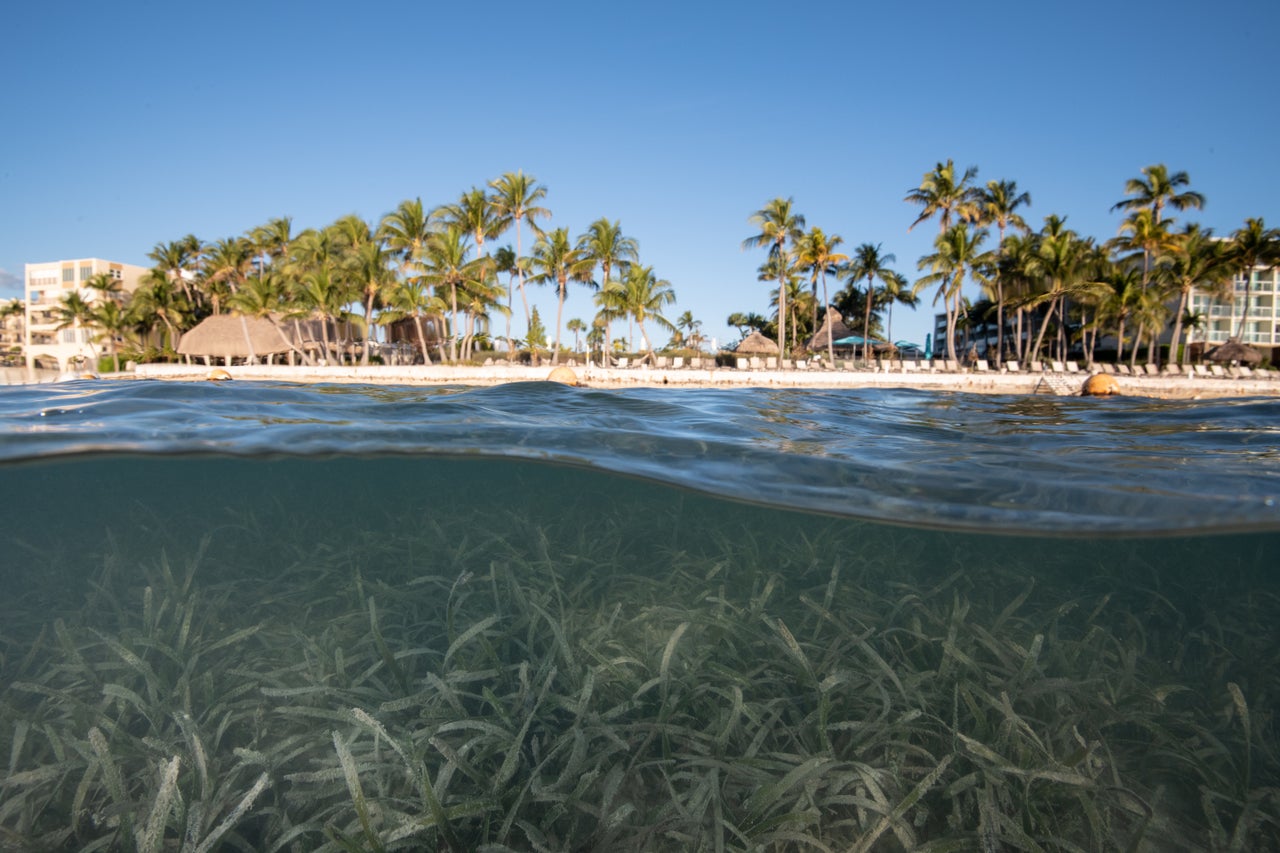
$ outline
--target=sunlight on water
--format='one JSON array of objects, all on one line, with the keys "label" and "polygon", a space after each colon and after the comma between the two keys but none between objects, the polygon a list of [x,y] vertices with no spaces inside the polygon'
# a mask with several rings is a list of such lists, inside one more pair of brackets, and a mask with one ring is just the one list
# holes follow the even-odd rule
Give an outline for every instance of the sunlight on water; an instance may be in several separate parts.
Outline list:
[{"label": "sunlight on water", "polygon": [[1106,540],[946,531],[763,507],[613,473],[509,459],[354,456],[279,458],[82,456],[12,464],[2,471],[9,503],[0,526],[0,842],[24,849],[183,849],[728,850],[1275,849],[1278,840],[1280,770],[1273,707],[1280,685],[1280,585],[1274,575],[1280,532]]}]

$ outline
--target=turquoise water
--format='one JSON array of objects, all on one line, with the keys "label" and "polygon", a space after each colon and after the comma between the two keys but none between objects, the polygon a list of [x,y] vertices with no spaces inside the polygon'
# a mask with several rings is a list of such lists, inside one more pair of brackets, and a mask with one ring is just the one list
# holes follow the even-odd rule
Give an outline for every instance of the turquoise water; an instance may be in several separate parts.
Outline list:
[{"label": "turquoise water", "polygon": [[537,383],[474,390],[227,383],[74,383],[0,390],[0,483],[0,849],[879,850],[1280,850],[1280,762],[1273,709],[1280,684],[1280,404],[1270,400],[1178,402],[938,395],[907,391],[600,391]]}]

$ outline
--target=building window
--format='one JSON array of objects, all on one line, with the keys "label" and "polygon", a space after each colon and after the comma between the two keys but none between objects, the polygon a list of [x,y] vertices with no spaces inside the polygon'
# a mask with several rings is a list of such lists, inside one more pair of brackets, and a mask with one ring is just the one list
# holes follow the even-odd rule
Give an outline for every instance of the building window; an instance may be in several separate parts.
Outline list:
[{"label": "building window", "polygon": [[67,267],[62,270],[62,281],[65,283],[74,282],[75,269],[71,267]]},{"label": "building window", "polygon": [[88,281],[91,278],[93,274],[91,265],[82,265],[80,268],[80,282]]},{"label": "building window", "polygon": [[76,343],[76,337],[77,329],[63,329],[61,339],[63,343]]},{"label": "building window", "polygon": [[111,269],[110,272],[111,277],[117,281],[122,281],[122,271],[118,269]]}]

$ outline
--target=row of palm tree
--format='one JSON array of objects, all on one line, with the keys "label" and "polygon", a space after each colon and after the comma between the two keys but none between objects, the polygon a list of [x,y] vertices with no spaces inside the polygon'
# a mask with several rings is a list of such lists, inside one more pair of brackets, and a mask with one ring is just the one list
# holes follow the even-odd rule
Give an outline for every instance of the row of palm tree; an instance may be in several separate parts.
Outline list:
[{"label": "row of palm tree", "polygon": [[[93,327],[115,355],[115,340],[127,336],[153,344],[158,354],[175,353],[181,334],[206,317],[227,312],[269,319],[298,356],[310,364],[314,356],[296,346],[284,326],[319,319],[322,359],[342,358],[338,330],[357,328],[363,341],[360,364],[371,361],[372,327],[411,319],[422,358],[430,365],[432,342],[442,362],[471,359],[478,345],[495,340],[489,326],[496,315],[505,316],[508,357],[514,358],[522,341],[511,334],[513,295],[519,291],[527,335],[533,320],[525,284],[550,285],[557,290],[557,310],[552,361],[560,360],[563,309],[570,283],[594,288],[597,313],[592,324],[607,339],[614,321],[635,321],[651,354],[645,322],[675,330],[661,311],[676,300],[671,285],[639,262],[639,244],[617,222],[601,217],[575,239],[564,226],[545,230],[538,223],[551,215],[542,204],[548,191],[531,176],[516,171],[462,193],[458,201],[428,210],[419,199],[405,200],[375,224],[350,214],[327,226],[294,233],[290,217],[275,218],[240,235],[205,244],[192,235],[159,244],[148,254],[153,266],[133,294],[122,294],[117,286],[88,302],[78,292],[67,295],[58,311],[60,326]],[[491,253],[486,248],[509,231],[515,231],[515,248],[503,246]],[[522,249],[525,224],[535,239],[527,256]]]},{"label": "row of palm tree", "polygon": [[[1176,229],[1170,211],[1201,209],[1205,197],[1189,188],[1189,175],[1153,164],[1125,184],[1125,196],[1111,208],[1128,213],[1115,237],[1102,243],[1067,228],[1065,216],[1048,215],[1039,231],[1030,228],[1020,213],[1032,200],[1013,180],[993,180],[979,186],[976,166],[959,171],[951,160],[936,165],[903,199],[921,209],[907,231],[933,218],[939,225],[932,251],[918,260],[919,277],[911,284],[889,266],[896,260],[877,244],[863,243],[849,256],[838,253],[841,237],[810,228],[789,199],[775,198],[749,218],[754,232],[743,241],[744,248],[764,247],[769,252],[760,279],[777,282],[773,327],[781,352],[786,352],[788,322],[797,345],[796,278],[807,272],[813,284],[813,299],[802,307],[816,318],[823,305],[840,305],[861,281],[861,319],[842,311],[848,324],[870,338],[875,324],[872,314],[898,301],[914,307],[922,290],[935,288],[933,304],[942,304],[946,323],[945,340],[939,342],[949,359],[956,360],[957,331],[993,321],[996,332],[995,358],[1037,359],[1048,341],[1064,359],[1069,346],[1080,343],[1091,362],[1102,337],[1115,336],[1118,361],[1128,345],[1132,362],[1145,341],[1150,362],[1156,359],[1157,342],[1172,321],[1172,351],[1187,354],[1182,335],[1203,321],[1190,310],[1189,296],[1196,287],[1228,302],[1234,298],[1233,278],[1243,275],[1246,285],[1236,337],[1242,337],[1248,324],[1252,270],[1280,265],[1280,232],[1254,217],[1226,239],[1215,238],[1211,230],[1190,222]],[[827,297],[825,279],[830,273],[842,277],[850,286],[833,301]],[[735,313],[729,322],[742,328],[766,326],[769,318]],[[975,306],[962,295],[966,283],[977,284],[983,297]],[[823,301],[816,300],[818,282],[823,283]]]}]

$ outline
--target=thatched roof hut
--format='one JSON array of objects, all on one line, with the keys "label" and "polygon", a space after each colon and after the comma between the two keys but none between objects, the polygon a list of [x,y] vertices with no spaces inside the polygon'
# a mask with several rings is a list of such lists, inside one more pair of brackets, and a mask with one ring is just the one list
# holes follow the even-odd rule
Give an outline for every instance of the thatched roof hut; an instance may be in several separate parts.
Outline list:
[{"label": "thatched roof hut", "polygon": [[1258,350],[1243,344],[1236,337],[1231,339],[1209,351],[1206,356],[1209,360],[1220,363],[1238,362],[1252,365],[1259,363],[1262,359],[1262,355]]},{"label": "thatched roof hut", "polygon": [[833,343],[853,334],[844,321],[839,311],[833,307],[829,307],[826,317],[816,333],[806,342],[806,348],[810,351],[820,351],[826,349],[828,345],[828,335],[830,331],[830,341]]},{"label": "thatched roof hut", "polygon": [[757,354],[775,355],[779,353],[778,343],[766,338],[759,330],[755,330],[739,343],[734,351],[740,354],[748,355]]},{"label": "thatched roof hut", "polygon": [[177,349],[180,354],[187,355],[225,358],[241,358],[260,357],[288,352],[292,348],[290,342],[272,322],[264,318],[239,315],[222,314],[208,317],[182,336]]}]

